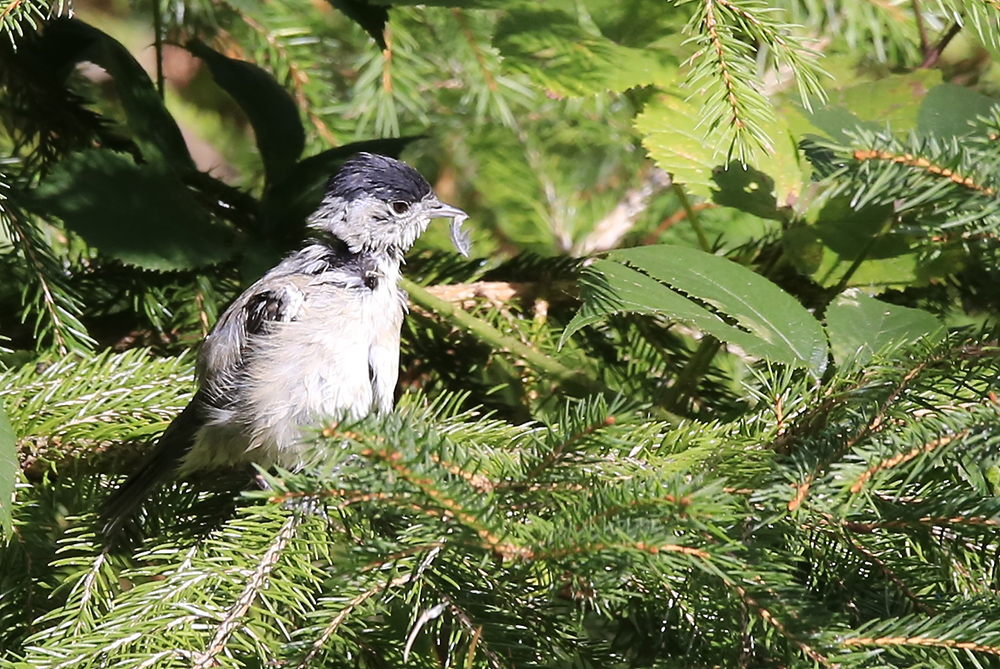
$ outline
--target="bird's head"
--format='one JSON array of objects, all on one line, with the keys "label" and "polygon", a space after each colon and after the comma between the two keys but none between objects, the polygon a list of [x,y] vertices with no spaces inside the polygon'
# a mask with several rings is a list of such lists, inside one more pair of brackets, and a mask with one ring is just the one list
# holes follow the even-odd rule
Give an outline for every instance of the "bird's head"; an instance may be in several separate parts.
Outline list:
[{"label": "bird's head", "polygon": [[468,216],[460,209],[444,204],[435,196],[429,184],[419,172],[399,160],[376,154],[359,153],[347,161],[328,183],[322,203],[308,221],[313,228],[331,234],[347,244],[353,253],[385,253],[400,256],[409,249],[434,218],[452,218],[452,240],[459,252],[468,256],[468,238],[459,226]]}]

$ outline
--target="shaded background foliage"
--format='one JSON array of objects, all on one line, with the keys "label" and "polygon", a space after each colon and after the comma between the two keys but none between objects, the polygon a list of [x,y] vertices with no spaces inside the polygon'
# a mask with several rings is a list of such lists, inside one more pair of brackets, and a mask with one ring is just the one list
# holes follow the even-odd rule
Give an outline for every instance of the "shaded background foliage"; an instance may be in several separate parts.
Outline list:
[{"label": "shaded background foliage", "polygon": [[[257,3],[210,0],[69,4],[10,0],[0,6],[0,344],[0,662],[5,666],[684,666],[992,666],[1000,652],[998,589],[997,234],[1000,179],[1000,12],[995,4],[961,0],[920,3],[601,0]],[[404,326],[399,409],[393,416],[316,430],[317,465],[302,472],[261,472],[269,489],[252,491],[246,472],[172,484],[147,504],[130,546],[110,549],[95,534],[94,508],[191,396],[194,348],[229,301],[299,241],[328,176],[357,149],[401,155],[428,176],[440,196],[472,214],[474,259],[451,253],[444,228],[432,227],[408,258],[406,287],[414,307]]]}]

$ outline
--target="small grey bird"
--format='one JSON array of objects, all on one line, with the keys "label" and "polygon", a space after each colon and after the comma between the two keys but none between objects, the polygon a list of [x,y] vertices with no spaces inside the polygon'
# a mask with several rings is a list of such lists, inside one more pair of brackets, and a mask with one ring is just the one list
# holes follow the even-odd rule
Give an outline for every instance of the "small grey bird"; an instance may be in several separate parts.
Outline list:
[{"label": "small grey bird", "polygon": [[147,461],[108,498],[102,510],[106,534],[113,535],[155,487],[174,475],[184,476],[195,471],[247,463],[296,469],[304,458],[303,429],[326,417],[360,418],[374,410],[383,413],[391,411],[399,364],[400,333],[407,297],[398,285],[403,256],[434,218],[452,218],[452,240],[463,256],[468,254],[468,239],[459,227],[468,216],[459,209],[441,203],[420,173],[396,159],[362,152],[346,162],[328,184],[322,204],[309,220],[312,238],[252,285],[229,306],[205,340],[197,364],[198,390],[189,404],[166,429]]}]

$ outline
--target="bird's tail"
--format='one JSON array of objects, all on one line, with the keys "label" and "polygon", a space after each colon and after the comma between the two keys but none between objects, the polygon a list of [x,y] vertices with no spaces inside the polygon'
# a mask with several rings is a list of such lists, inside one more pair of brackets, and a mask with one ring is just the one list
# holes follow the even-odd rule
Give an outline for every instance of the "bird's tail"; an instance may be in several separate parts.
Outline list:
[{"label": "bird's tail", "polygon": [[134,515],[143,501],[176,472],[177,466],[193,445],[201,422],[199,414],[199,402],[193,400],[171,423],[158,441],[153,450],[139,469],[128,477],[103,503],[100,512],[104,535],[109,540],[114,539],[128,520]]}]

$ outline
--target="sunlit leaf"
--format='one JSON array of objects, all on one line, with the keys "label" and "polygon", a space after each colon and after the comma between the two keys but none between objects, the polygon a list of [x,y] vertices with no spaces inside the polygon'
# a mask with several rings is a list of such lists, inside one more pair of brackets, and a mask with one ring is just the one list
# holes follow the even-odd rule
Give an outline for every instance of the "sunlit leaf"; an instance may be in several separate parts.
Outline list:
[{"label": "sunlit leaf", "polygon": [[832,353],[838,366],[849,364],[863,365],[878,353],[884,353],[888,348],[912,343],[921,339],[940,340],[944,332],[944,326],[935,316],[923,310],[889,304],[868,296],[856,288],[841,293],[826,311],[827,331],[830,337]]},{"label": "sunlit leaf", "polygon": [[10,536],[12,529],[12,509],[14,498],[15,484],[19,471],[19,464],[17,453],[16,437],[8,419],[2,402],[0,402],[0,539],[5,540]]},{"label": "sunlit leaf", "polygon": [[563,341],[581,327],[601,321],[613,313],[655,314],[687,324],[728,343],[738,346],[749,355],[808,369],[815,376],[822,374],[826,364],[827,347],[826,336],[818,321],[791,296],[763,277],[729,260],[693,249],[661,245],[635,248],[611,253],[609,259],[596,261],[587,271],[583,284],[583,306],[563,333]]},{"label": "sunlit leaf", "polygon": [[[737,161],[727,160],[727,146],[713,144],[712,137],[706,137],[706,128],[700,124],[699,107],[674,95],[662,95],[648,102],[642,113],[636,118],[635,127],[643,137],[643,144],[657,165],[669,173],[690,192],[703,198],[711,198],[714,191],[731,189],[734,184],[745,180],[747,169]],[[786,125],[780,120],[766,127],[774,143],[773,151],[758,150],[748,162],[755,173],[767,177],[769,192],[765,193],[756,188],[750,193],[754,198],[767,197],[777,206],[785,206],[800,193],[808,172],[800,160],[797,146]],[[743,199],[728,197],[722,204],[739,206]],[[757,186],[766,182],[758,176],[750,175]],[[732,175],[725,174],[734,170],[745,172]]]}]

